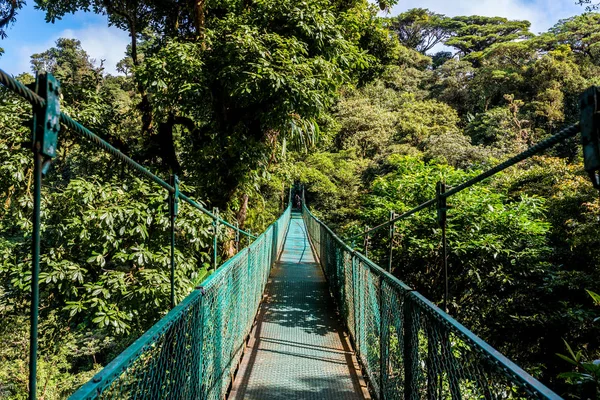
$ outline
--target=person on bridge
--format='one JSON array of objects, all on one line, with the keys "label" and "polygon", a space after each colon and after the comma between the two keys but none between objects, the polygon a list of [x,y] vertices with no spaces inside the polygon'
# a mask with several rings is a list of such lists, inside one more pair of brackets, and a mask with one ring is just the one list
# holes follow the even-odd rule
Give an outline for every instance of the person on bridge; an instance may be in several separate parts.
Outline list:
[{"label": "person on bridge", "polygon": [[301,198],[298,193],[297,195],[296,193],[295,197],[294,202],[296,206],[297,209],[301,209],[302,203]]}]

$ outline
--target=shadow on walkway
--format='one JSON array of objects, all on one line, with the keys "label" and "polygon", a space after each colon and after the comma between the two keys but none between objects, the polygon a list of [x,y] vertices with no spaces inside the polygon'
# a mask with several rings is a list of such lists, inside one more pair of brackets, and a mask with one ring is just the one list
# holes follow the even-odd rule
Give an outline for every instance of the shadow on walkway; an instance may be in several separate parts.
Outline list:
[{"label": "shadow on walkway", "polygon": [[291,221],[284,248],[280,261],[273,266],[265,293],[265,297],[256,319],[256,324],[230,393],[229,399],[363,399],[363,393],[353,353],[346,340],[321,268],[315,261],[308,240],[303,220],[295,216]]}]

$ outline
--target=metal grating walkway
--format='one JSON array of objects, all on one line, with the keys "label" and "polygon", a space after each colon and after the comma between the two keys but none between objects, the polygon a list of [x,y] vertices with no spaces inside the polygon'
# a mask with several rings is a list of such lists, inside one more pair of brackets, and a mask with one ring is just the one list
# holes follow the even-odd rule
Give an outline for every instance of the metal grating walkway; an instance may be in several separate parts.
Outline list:
[{"label": "metal grating walkway", "polygon": [[321,268],[316,262],[307,237],[305,225],[299,214],[294,212],[280,260],[272,267],[263,302],[259,310],[251,336],[230,393],[229,399],[364,399],[364,382],[359,377],[358,367],[339,320]]}]

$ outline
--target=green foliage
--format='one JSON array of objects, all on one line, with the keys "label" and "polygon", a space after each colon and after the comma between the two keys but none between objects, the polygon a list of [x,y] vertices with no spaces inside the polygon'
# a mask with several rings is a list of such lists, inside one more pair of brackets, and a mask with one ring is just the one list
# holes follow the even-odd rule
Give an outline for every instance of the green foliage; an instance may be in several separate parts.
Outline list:
[{"label": "green foliage", "polygon": [[352,98],[344,99],[337,105],[338,109],[337,116],[342,122],[339,133],[336,138],[339,147],[343,149],[357,148],[361,156],[366,156],[371,157],[384,151],[385,147],[389,145],[397,120],[396,114],[376,104],[372,104],[369,98],[357,96]]},{"label": "green foliage", "polygon": [[316,211],[326,210],[333,223],[340,223],[356,213],[360,188],[360,175],[366,164],[351,150],[334,153],[318,153],[311,155],[304,160],[298,160],[296,164],[297,171],[296,180],[304,184],[307,195],[307,200]]},{"label": "green foliage", "polygon": [[425,160],[435,160],[439,163],[446,163],[452,166],[467,169],[477,165],[485,164],[493,154],[493,149],[492,151],[482,146],[476,146],[472,144],[469,137],[457,132],[453,133],[446,133],[438,135],[430,135],[423,144],[424,151],[423,155]]},{"label": "green foliage", "polygon": [[578,371],[570,372],[564,372],[559,375],[559,377],[565,379],[568,383],[580,386],[585,396],[592,396],[596,397],[600,396],[600,360],[586,361],[583,353],[581,350],[576,353],[572,350],[571,346],[565,341],[564,343],[569,355],[565,355],[557,353],[557,356],[576,367]]},{"label": "green foliage", "polygon": [[510,20],[500,17],[468,16],[452,17],[452,37],[444,42],[445,44],[456,48],[463,54],[468,56],[472,59],[476,59],[483,51],[494,44],[504,42],[509,42],[518,39],[527,39],[533,35],[528,30],[531,24],[527,21],[517,20]]},{"label": "green foliage", "polygon": [[[527,21],[475,16],[450,18],[426,9],[413,9],[393,18],[379,18],[376,7],[363,0],[257,1],[251,2],[227,0],[212,2],[147,1],[37,0],[49,22],[80,9],[106,14],[110,23],[129,32],[132,41],[119,67],[126,76],[109,76],[89,58],[77,39],[59,39],[53,47],[32,56],[33,71],[48,69],[62,82],[62,109],[163,177],[176,172],[186,184],[182,189],[253,232],[260,232],[277,217],[287,200],[289,184],[297,180],[305,185],[308,205],[340,233],[350,235],[388,218],[389,211],[403,212],[432,197],[438,179],[454,186],[475,175],[479,170],[508,157],[579,119],[578,96],[585,87],[600,83],[598,14],[590,13],[560,21],[549,32],[533,37]],[[569,140],[548,154],[532,159],[450,199],[449,228],[451,312],[476,333],[561,393],[582,394],[557,376],[565,370],[564,360],[555,356],[567,342],[580,351],[564,356],[576,364],[578,370],[561,376],[572,382],[593,379],[598,351],[597,309],[580,288],[598,289],[600,258],[598,235],[599,198],[581,168],[579,144]],[[58,156],[44,182],[40,383],[45,398],[64,398],[163,315],[169,308],[169,224],[165,192],[135,177],[109,157],[63,129]],[[26,317],[29,304],[32,158],[26,146],[31,108],[20,99],[0,91],[0,318],[7,322],[0,331],[0,397],[22,398],[26,390]],[[441,301],[440,230],[433,212],[424,211],[397,225],[394,241],[394,273],[433,300]],[[211,221],[183,204],[176,225],[177,299],[210,273]],[[370,256],[386,264],[390,241],[385,231],[372,238]],[[231,233],[223,228],[218,251],[220,261],[236,253]],[[438,42],[456,51],[425,55]],[[32,84],[33,76],[24,73],[19,80]],[[11,11],[0,2],[0,17]],[[394,2],[378,2],[382,9]]]},{"label": "green foliage", "polygon": [[434,96],[441,101],[451,106],[462,115],[472,110],[471,103],[471,93],[472,89],[471,85],[475,71],[471,63],[462,60],[450,59],[434,70],[434,80],[431,90]]},{"label": "green foliage", "polygon": [[24,0],[2,0],[0,3],[0,39],[5,39],[7,36],[7,28],[11,25],[15,23],[18,12],[22,7],[26,4]]},{"label": "green foliage", "polygon": [[[212,19],[205,32],[205,42],[168,41],[146,58],[136,71],[136,75],[150,96],[156,119],[183,126],[188,130],[186,146],[191,147],[188,156],[194,159],[195,168],[210,184],[202,187],[215,205],[225,206],[250,170],[266,164],[265,160],[280,142],[285,147],[307,150],[318,141],[320,130],[319,121],[334,101],[341,86],[368,66],[374,58],[360,49],[357,43],[344,37],[347,27],[346,17],[356,18],[350,11],[338,17],[326,2],[315,1],[300,3],[290,1],[276,2],[265,0],[239,12],[232,10],[223,18]],[[361,26],[356,33],[360,38]],[[214,159],[222,161],[215,165]]]},{"label": "green foliage", "polygon": [[440,14],[434,13],[427,9],[415,8],[407,11],[392,19],[392,29],[397,34],[400,41],[404,46],[414,49],[424,54],[439,43],[447,39],[451,34],[451,24],[450,19]]},{"label": "green foliage", "polygon": [[417,100],[404,102],[398,111],[398,125],[396,133],[396,139],[408,142],[418,147],[424,140],[430,136],[436,136],[448,133],[454,133],[458,131],[457,124],[459,120],[458,116],[455,110],[443,103],[436,100],[430,100],[418,101]]},{"label": "green foliage", "polygon": [[522,151],[531,143],[528,125],[529,121],[519,119],[519,108],[523,105],[523,101],[514,101],[512,96],[506,95],[506,98],[509,103],[507,106],[494,108],[478,115],[470,121],[465,130],[467,135],[471,137],[474,144],[479,144],[487,146],[492,146],[496,149],[505,154],[510,154]]},{"label": "green foliage", "polygon": [[[76,335],[66,326],[62,326],[59,318],[52,314],[40,322],[40,327],[42,332],[52,331],[52,333],[42,337],[40,342],[41,356],[38,360],[38,379],[40,384],[39,397],[51,400],[66,398],[75,389],[91,379],[102,367],[93,358],[100,348],[114,348],[114,343],[101,339],[90,332],[86,335]],[[19,316],[3,316],[4,323],[0,327],[0,339],[4,345],[0,347],[0,380],[0,398],[6,398],[23,400],[28,398],[28,384],[27,379],[28,361],[27,356],[29,345],[29,321],[25,315]],[[82,362],[88,363],[91,369],[80,372],[74,372]]]},{"label": "green foliage", "polygon": [[600,63],[600,34],[596,28],[600,22],[600,14],[596,13],[588,13],[559,21],[559,23],[550,29],[550,33],[554,34],[557,44],[567,44],[573,52],[584,57],[589,57],[590,60],[597,65]]}]

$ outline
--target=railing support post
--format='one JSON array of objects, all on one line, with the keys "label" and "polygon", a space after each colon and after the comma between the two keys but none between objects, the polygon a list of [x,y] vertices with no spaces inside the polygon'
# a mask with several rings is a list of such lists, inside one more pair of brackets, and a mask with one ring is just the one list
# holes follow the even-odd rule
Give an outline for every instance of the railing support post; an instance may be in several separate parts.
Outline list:
[{"label": "railing support post", "polygon": [[271,259],[270,268],[272,264],[276,262],[277,260],[278,250],[277,252],[278,244],[278,223],[273,224],[272,244]]},{"label": "railing support post", "polygon": [[32,248],[32,268],[31,289],[32,293],[30,323],[30,348],[29,371],[29,400],[36,400],[36,392],[38,336],[39,296],[40,244],[40,237],[41,223],[40,219],[41,207],[42,164],[43,157],[39,150],[39,143],[35,143],[33,152],[34,154],[34,192],[33,225]]},{"label": "railing support post", "polygon": [[444,194],[446,190],[446,185],[442,182],[438,182],[436,186],[437,214],[437,219],[442,231],[442,261],[444,272],[444,292],[443,307],[444,311],[448,312],[449,288],[447,248],[447,238],[446,234],[447,220],[447,203]]},{"label": "railing support post", "polygon": [[[365,257],[368,257],[369,237],[369,234],[365,234],[364,239],[364,253]],[[364,230],[365,232],[369,231],[369,227],[370,226],[366,225]]]},{"label": "railing support post", "polygon": [[58,136],[60,129],[60,116],[59,93],[60,85],[50,73],[39,73],[36,79],[36,93],[46,100],[45,108],[39,108],[34,106],[32,136],[34,167],[33,195],[34,199],[32,221],[33,225],[32,240],[32,261],[30,325],[29,383],[29,400],[35,400],[37,396],[37,364],[38,342],[39,298],[39,285],[41,234],[41,190],[44,172],[49,165],[49,161],[56,156]]},{"label": "railing support post", "polygon": [[[395,233],[395,222],[392,222],[390,226],[390,234],[389,232],[390,240],[389,260],[388,265],[388,272],[392,273],[393,254],[393,250],[394,242],[393,244]],[[390,211],[390,222],[394,220],[395,216],[395,212],[394,211]]]},{"label": "railing support post", "polygon": [[354,332],[354,339],[356,350],[357,356],[361,357],[360,356],[359,335],[358,329],[359,329],[358,299],[357,282],[358,281],[357,274],[357,260],[354,251],[351,255],[352,271],[352,280],[353,302],[353,310]]},{"label": "railing support post", "polygon": [[403,307],[404,327],[403,332],[404,338],[403,359],[405,371],[404,384],[404,400],[413,400],[418,398],[418,390],[417,385],[419,368],[418,351],[419,343],[417,329],[418,325],[413,314],[413,307],[411,297],[411,292],[407,292],[404,297]]},{"label": "railing support post", "polygon": [[170,265],[171,269],[170,274],[171,294],[170,298],[171,308],[175,307],[175,289],[174,285],[175,277],[175,221],[178,213],[179,191],[179,179],[174,173],[171,177],[171,184],[174,188],[174,193],[169,193],[170,229],[171,238],[170,259]]},{"label": "railing support post", "polygon": [[240,252],[239,251],[240,238],[239,227],[239,223],[236,219],[236,223],[235,238],[235,245],[236,253]]},{"label": "railing support post", "polygon": [[213,215],[214,213],[215,217],[213,220],[213,234],[214,232],[213,241],[213,268],[216,272],[217,266],[217,258],[218,248],[217,250],[218,242],[219,218],[219,209],[217,208],[213,208]]},{"label": "railing support post", "polygon": [[385,280],[383,276],[380,276],[379,284],[380,315],[380,395],[380,399],[386,399],[386,390],[388,377],[389,353],[389,313],[390,311],[386,299]]}]

